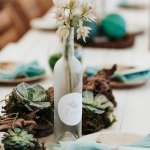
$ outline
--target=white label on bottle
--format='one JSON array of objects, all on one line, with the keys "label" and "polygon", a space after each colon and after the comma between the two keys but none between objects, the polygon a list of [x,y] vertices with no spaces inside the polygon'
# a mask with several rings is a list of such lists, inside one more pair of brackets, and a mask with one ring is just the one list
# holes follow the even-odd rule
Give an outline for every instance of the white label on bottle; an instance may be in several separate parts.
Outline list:
[{"label": "white label on bottle", "polygon": [[68,94],[64,96],[59,100],[58,105],[58,113],[61,120],[61,121],[67,125],[72,126],[76,125],[81,121],[82,115],[82,95],[79,93],[70,93],[72,94]]}]

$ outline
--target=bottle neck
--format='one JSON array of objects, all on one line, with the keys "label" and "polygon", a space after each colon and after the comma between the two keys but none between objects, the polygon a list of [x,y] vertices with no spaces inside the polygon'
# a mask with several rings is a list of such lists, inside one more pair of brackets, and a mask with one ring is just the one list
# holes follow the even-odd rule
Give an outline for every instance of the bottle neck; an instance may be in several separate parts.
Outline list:
[{"label": "bottle neck", "polygon": [[69,31],[69,35],[66,39],[64,36],[63,41],[63,49],[62,56],[68,60],[70,58],[74,56],[74,27],[71,27]]}]

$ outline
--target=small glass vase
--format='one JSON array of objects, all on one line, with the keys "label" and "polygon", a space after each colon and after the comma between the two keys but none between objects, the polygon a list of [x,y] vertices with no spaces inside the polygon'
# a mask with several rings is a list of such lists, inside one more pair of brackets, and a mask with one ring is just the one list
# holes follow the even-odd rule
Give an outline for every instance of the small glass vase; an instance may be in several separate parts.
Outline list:
[{"label": "small glass vase", "polygon": [[82,119],[82,67],[80,62],[76,58],[74,54],[74,27],[70,28],[69,36],[67,38],[63,38],[63,51],[62,56],[57,62],[54,68],[54,108],[55,106],[54,115],[54,137],[56,142],[58,143],[61,141],[74,141],[79,138],[81,137],[82,129],[81,121]]}]

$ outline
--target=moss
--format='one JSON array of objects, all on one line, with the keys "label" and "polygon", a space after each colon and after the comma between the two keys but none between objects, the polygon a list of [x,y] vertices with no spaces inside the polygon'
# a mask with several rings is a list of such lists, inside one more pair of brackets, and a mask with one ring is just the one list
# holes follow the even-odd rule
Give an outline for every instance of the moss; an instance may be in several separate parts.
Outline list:
[{"label": "moss", "polygon": [[[18,117],[21,118],[26,119],[24,120],[29,120],[33,119],[29,117],[28,114],[31,113],[25,106],[24,104],[19,102],[19,101],[15,96],[14,91],[12,91],[9,95],[8,99],[5,99],[6,106],[2,108],[5,110],[5,111],[7,115],[9,115],[13,114],[18,113]],[[50,107],[42,109],[37,113],[38,114],[36,115],[41,117],[38,119],[34,119],[34,121],[39,122],[45,122],[50,121],[49,122],[53,123],[53,118],[54,114],[53,103]],[[46,92],[47,96],[47,100],[51,101],[50,100],[50,96],[47,90]],[[13,115],[12,116],[13,118]]]},{"label": "moss", "polygon": [[110,113],[114,112],[113,111],[112,109],[108,108],[107,108],[103,114],[99,114],[93,113],[89,110],[85,109],[83,109],[82,124],[82,133],[85,135],[100,131],[100,130],[110,127],[115,121],[116,123],[116,119],[113,115],[113,120],[111,121],[109,117]]},{"label": "moss", "polygon": [[[43,143],[39,143],[39,141],[34,141],[32,142],[36,145],[35,146],[33,150],[46,150],[45,144]],[[16,149],[12,148],[5,148],[5,150],[19,150],[21,148],[18,149],[14,148]],[[25,149],[28,150],[32,150],[30,149]]]},{"label": "moss", "polygon": [[34,142],[35,146],[34,150],[46,150],[45,144],[44,143],[40,143],[37,141]]},{"label": "moss", "polygon": [[[113,116],[113,120],[110,120],[109,114],[113,112],[113,109],[109,108],[107,108],[103,114],[98,114],[94,113],[89,110],[85,109],[83,109],[82,122],[82,130],[84,135],[89,134],[102,130],[102,129],[110,127],[116,120],[115,116]],[[14,91],[12,91],[9,95],[8,99],[5,100],[6,104],[6,105],[4,108],[5,111],[7,115],[11,115],[11,117],[15,117],[17,115],[15,114],[14,116],[10,114],[18,113],[18,117],[26,120],[30,120],[33,119],[29,117],[28,114],[31,113],[23,104],[19,102],[15,96]],[[51,94],[50,90],[47,90],[46,92],[47,96],[47,100],[51,102],[51,106],[47,108],[42,109],[38,112],[36,113],[36,117],[33,118],[34,121],[38,124],[49,124],[52,128],[51,132],[53,132],[54,120],[54,101]],[[33,130],[29,132],[32,133],[34,135],[38,134],[36,130]],[[0,117],[3,118],[3,116]],[[46,132],[45,136],[47,134]],[[50,132],[49,134],[51,134]],[[46,129],[47,131],[47,128]]]},{"label": "moss", "polygon": [[30,113],[23,104],[19,102],[15,96],[14,91],[12,91],[9,95],[8,99],[5,99],[6,106],[2,108],[5,110],[5,111],[7,115],[12,115],[10,114],[18,113],[18,117],[21,118],[30,120],[31,119],[27,117],[27,113],[28,114]]}]

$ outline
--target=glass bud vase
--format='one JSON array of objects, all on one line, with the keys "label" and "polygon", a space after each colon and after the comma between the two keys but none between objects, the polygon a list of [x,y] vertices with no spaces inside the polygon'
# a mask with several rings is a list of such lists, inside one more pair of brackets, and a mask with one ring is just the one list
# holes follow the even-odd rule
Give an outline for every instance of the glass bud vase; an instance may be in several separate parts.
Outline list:
[{"label": "glass bud vase", "polygon": [[78,138],[81,137],[82,129],[81,121],[82,119],[82,67],[80,62],[75,58],[74,53],[74,29],[72,26],[69,31],[69,35],[67,38],[63,38],[63,49],[62,56],[57,62],[54,68],[54,109],[55,107],[54,114],[54,134],[55,142],[60,143],[58,142],[65,141],[74,141]]}]

